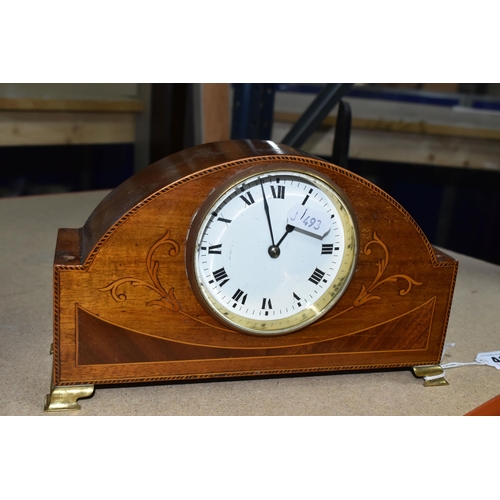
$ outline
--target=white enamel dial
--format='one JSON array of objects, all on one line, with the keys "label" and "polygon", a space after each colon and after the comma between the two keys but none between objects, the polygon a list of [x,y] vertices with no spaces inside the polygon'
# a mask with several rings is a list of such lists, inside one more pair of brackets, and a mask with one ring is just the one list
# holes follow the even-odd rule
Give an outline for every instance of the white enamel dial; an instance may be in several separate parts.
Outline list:
[{"label": "white enamel dial", "polygon": [[340,193],[328,180],[304,169],[271,171],[267,169],[240,180],[222,190],[214,202],[199,214],[193,256],[194,281],[205,307],[222,322],[248,333],[271,335],[287,333],[300,329],[316,320],[328,311],[342,295],[353,273],[357,254],[357,241],[355,225],[349,210]]}]

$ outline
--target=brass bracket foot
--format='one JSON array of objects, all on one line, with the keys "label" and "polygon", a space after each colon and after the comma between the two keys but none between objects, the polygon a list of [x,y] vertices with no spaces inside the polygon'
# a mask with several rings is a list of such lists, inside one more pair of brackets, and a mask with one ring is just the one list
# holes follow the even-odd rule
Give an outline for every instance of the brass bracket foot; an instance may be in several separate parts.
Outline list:
[{"label": "brass bracket foot", "polygon": [[51,388],[51,392],[46,397],[44,411],[48,412],[71,411],[80,410],[81,408],[77,401],[78,399],[91,396],[94,391],[94,385],[80,385],[78,386],[55,386]]},{"label": "brass bracket foot", "polygon": [[[54,368],[53,366],[50,388],[51,386],[50,393],[46,395],[44,409],[45,412],[51,412],[74,411],[80,410],[81,406],[78,404],[77,400],[81,398],[90,397],[94,391],[94,385],[92,384],[68,386],[54,386]],[[50,346],[50,354],[54,354],[54,345],[53,342]]]},{"label": "brass bracket foot", "polygon": [[417,366],[412,368],[415,376],[420,378],[424,378],[424,387],[445,386],[449,384],[444,377],[444,371],[440,365],[428,365],[424,366]]}]

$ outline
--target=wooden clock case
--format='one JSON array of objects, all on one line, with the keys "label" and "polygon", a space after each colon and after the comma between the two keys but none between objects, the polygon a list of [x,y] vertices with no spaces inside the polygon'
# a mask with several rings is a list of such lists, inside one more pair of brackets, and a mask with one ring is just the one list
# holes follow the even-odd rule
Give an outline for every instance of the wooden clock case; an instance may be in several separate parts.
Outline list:
[{"label": "wooden clock case", "polygon": [[[52,388],[46,403],[47,411],[77,408],[76,398],[90,395],[96,385],[322,372],[413,367],[439,364],[445,337],[458,265],[457,261],[433,247],[411,216],[392,198],[370,182],[348,171],[290,147],[266,141],[239,140],[210,143],[180,152],[154,163],[117,187],[98,205],[81,229],[59,229],[54,260],[54,324]],[[345,192],[356,216],[359,232],[359,254],[353,278],[343,296],[327,314],[315,323],[294,333],[271,337],[243,334],[232,330],[209,315],[196,298],[187,275],[186,244],[193,220],[203,202],[217,186],[246,169],[260,165],[278,165],[284,169],[299,165],[308,167],[329,178]]]}]

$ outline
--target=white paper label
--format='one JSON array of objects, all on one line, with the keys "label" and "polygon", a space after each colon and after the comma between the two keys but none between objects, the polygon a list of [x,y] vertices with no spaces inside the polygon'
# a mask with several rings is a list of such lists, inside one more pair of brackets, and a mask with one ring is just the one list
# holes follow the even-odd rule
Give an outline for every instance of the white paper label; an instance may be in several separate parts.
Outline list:
[{"label": "white paper label", "polygon": [[327,233],[331,226],[331,217],[328,213],[313,209],[307,208],[300,204],[296,204],[288,211],[288,224],[293,226],[308,233],[322,237]]},{"label": "white paper label", "polygon": [[476,357],[476,362],[477,362],[491,366],[496,367],[494,368],[500,369],[500,351],[491,351],[493,352],[478,353]]}]

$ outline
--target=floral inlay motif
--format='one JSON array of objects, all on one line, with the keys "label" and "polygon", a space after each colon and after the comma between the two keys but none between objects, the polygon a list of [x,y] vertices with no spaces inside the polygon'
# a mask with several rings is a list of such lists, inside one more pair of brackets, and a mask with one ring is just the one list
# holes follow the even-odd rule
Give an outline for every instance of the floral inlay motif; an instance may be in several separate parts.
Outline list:
[{"label": "floral inlay motif", "polygon": [[382,300],[380,296],[371,294],[374,290],[383,284],[396,282],[399,280],[397,279],[406,281],[407,285],[403,288],[399,290],[399,295],[402,296],[407,295],[411,290],[413,285],[417,286],[423,284],[418,282],[406,275],[402,274],[395,274],[384,279],[382,277],[389,263],[389,253],[387,247],[378,237],[376,233],[372,234],[374,239],[368,242],[363,249],[365,255],[370,255],[372,252],[371,245],[378,245],[383,249],[385,256],[377,261],[377,273],[372,283],[367,287],[363,284],[360,292],[352,304],[356,307],[359,307],[369,301],[374,300]]},{"label": "floral inlay motif", "polygon": [[170,287],[167,291],[161,283],[158,277],[159,265],[159,261],[153,259],[153,255],[160,245],[168,244],[172,247],[169,251],[170,257],[175,257],[178,253],[180,248],[178,243],[170,238],[170,232],[168,229],[166,234],[151,247],[146,258],[146,266],[151,282],[129,277],[119,279],[111,283],[107,286],[98,290],[104,292],[109,291],[113,299],[118,302],[123,302],[127,300],[127,296],[124,292],[118,293],[118,288],[124,284],[129,283],[134,287],[141,286],[149,288],[161,297],[158,299],[147,302],[147,305],[155,305],[168,310],[176,312],[180,311],[181,307],[174,293],[174,287]]}]

